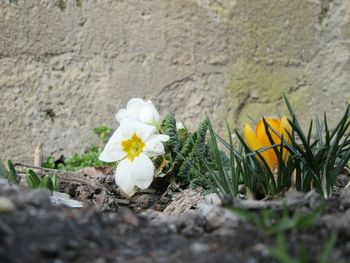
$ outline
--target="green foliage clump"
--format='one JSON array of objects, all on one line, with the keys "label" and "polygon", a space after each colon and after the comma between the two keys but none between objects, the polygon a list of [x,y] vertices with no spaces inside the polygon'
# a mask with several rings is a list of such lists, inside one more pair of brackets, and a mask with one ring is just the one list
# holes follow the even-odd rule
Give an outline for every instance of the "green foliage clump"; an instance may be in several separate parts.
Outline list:
[{"label": "green foliage clump", "polygon": [[[313,124],[311,120],[307,135],[304,133],[288,100],[285,98],[289,111],[292,117],[291,125],[293,129],[292,140],[291,145],[285,144],[290,154],[295,155],[297,160],[296,169],[296,189],[302,191],[309,191],[314,187],[318,193],[322,194],[325,198],[329,198],[332,193],[337,177],[344,169],[350,159],[350,106],[348,106],[343,116],[332,131],[329,130],[327,118],[325,112],[323,122],[316,118],[316,139],[312,139],[312,130]],[[296,138],[300,139],[301,145],[297,143]]]},{"label": "green foliage clump", "polygon": [[185,128],[177,129],[175,117],[173,113],[169,113],[165,118],[160,128],[160,132],[169,136],[170,138],[166,145],[166,153],[164,158],[170,163],[167,166],[162,172],[166,175],[170,175],[174,176],[185,184],[189,184],[193,186],[201,186],[207,189],[211,188],[212,186],[211,178],[207,174],[207,170],[203,165],[199,153],[209,162],[211,162],[212,154],[210,147],[206,142],[206,137],[208,129],[208,123],[205,119],[193,133],[191,133]]},{"label": "green foliage clump", "polygon": [[[75,154],[71,157],[65,160],[61,158],[59,160],[55,160],[53,156],[49,156],[42,166],[45,168],[56,169],[75,171],[81,169],[85,167],[101,167],[106,164],[98,159],[98,158],[102,150],[101,147],[95,146],[97,145],[92,145],[85,153],[81,154]],[[102,143],[107,142],[112,133],[112,129],[105,126],[101,126],[94,129],[94,133],[98,136]]]},{"label": "green foliage clump", "polygon": [[[218,193],[222,196],[236,197],[238,193],[238,181],[242,183],[250,196],[263,198],[269,196],[276,196],[281,194],[287,189],[294,187],[299,191],[307,192],[314,189],[326,199],[330,197],[338,175],[340,175],[350,158],[350,110],[348,106],[343,116],[332,131],[328,127],[326,113],[322,122],[317,118],[315,123],[316,131],[313,135],[313,124],[311,120],[308,132],[304,133],[293,110],[286,97],[285,98],[291,117],[289,121],[292,131],[289,135],[290,141],[286,140],[263,119],[266,134],[270,141],[271,145],[256,151],[252,151],[241,134],[235,131],[240,144],[238,149],[233,145],[229,128],[230,142],[225,141],[213,131],[209,119],[210,135],[210,142],[215,158],[216,167],[210,164],[198,150],[198,152],[210,175],[215,183]],[[273,149],[278,159],[277,167],[271,169],[260,153],[269,149]],[[230,153],[229,165],[225,167],[223,159],[218,152],[218,139]],[[275,144],[271,135],[279,136],[281,144]],[[289,157],[287,161],[283,158],[282,152],[288,151]]]},{"label": "green foliage clump", "polygon": [[231,197],[236,197],[238,194],[239,183],[241,179],[241,175],[237,165],[241,160],[237,156],[233,154],[235,151],[233,147],[233,143],[230,129],[227,124],[229,137],[230,139],[228,144],[222,138],[218,136],[218,138],[224,142],[226,147],[230,150],[230,154],[229,159],[225,153],[219,150],[215,132],[209,119],[207,118],[208,127],[209,127],[210,138],[209,140],[210,158],[204,158],[203,154],[196,148],[197,153],[201,160],[208,174],[212,179],[214,183],[213,190],[217,192],[222,199],[225,199],[227,195]]},{"label": "green foliage clump", "polygon": [[[303,213],[297,212],[293,214],[288,209],[287,204],[283,208],[282,212],[265,209],[256,213],[250,212],[244,209],[235,207],[236,208],[229,208],[232,212],[244,218],[252,223],[262,231],[267,236],[275,238],[276,247],[269,247],[269,252],[270,256],[279,262],[286,263],[306,263],[311,261],[303,243],[298,245],[301,247],[300,251],[297,251],[297,255],[291,255],[289,249],[289,245],[285,235],[290,232],[296,233],[297,231],[304,230],[314,226],[316,220],[320,217],[326,207],[323,205],[308,213]],[[334,262],[332,258],[332,252],[337,240],[337,233],[333,232],[327,241],[322,252],[319,256],[318,262],[327,263]]]},{"label": "green foliage clump", "polygon": [[241,216],[253,223],[268,236],[275,235],[289,231],[301,230],[306,229],[312,225],[315,221],[321,215],[325,208],[324,204],[320,206],[313,211],[309,213],[304,213],[296,212],[291,216],[287,205],[285,204],[283,208],[282,212],[274,211],[269,209],[265,209],[259,212],[258,216],[253,213],[241,208],[229,208],[232,212]]},{"label": "green foliage clump", "polygon": [[202,154],[207,157],[208,154],[207,149],[207,144],[205,143],[206,135],[208,127],[206,120],[201,123],[196,131],[189,135],[183,143],[183,147],[181,149],[178,153],[175,159],[175,162],[179,163],[179,167],[177,176],[185,178],[193,179],[199,177],[202,173],[201,165],[197,150]]},{"label": "green foliage clump", "polygon": [[[57,191],[59,188],[59,181],[58,176],[54,174],[48,175],[46,175],[42,177],[38,176],[34,171],[30,169],[28,172],[26,179],[28,184],[31,189],[41,188],[45,188],[50,190],[51,191]],[[11,183],[15,184],[19,184],[20,180],[20,177],[19,177],[11,160],[8,161],[8,165],[9,169],[7,171],[7,169],[1,160],[0,161],[0,178],[4,178],[6,179]]]},{"label": "green foliage clump", "polygon": [[26,179],[28,184],[31,189],[43,188],[47,189],[51,191],[58,191],[59,189],[59,181],[58,176],[54,174],[46,175],[42,177],[38,176],[34,171],[30,169],[28,172]]},{"label": "green foliage clump", "polygon": [[112,128],[105,126],[100,126],[93,129],[94,133],[100,138],[103,143],[106,143],[110,137],[113,131]]},{"label": "green foliage clump", "polygon": [[169,150],[174,153],[177,153],[182,147],[182,143],[184,139],[185,139],[187,135],[185,135],[182,139],[180,135],[179,137],[178,131],[176,125],[176,119],[174,114],[173,113],[169,113],[164,119],[161,125],[160,129],[162,133],[168,135],[169,139],[166,145],[168,150]]}]

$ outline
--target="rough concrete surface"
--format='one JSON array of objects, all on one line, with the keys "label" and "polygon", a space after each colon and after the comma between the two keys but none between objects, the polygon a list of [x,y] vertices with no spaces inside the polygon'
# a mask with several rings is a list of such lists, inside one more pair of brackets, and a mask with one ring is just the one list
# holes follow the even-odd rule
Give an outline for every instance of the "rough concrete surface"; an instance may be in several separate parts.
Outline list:
[{"label": "rough concrete surface", "polygon": [[285,112],[281,95],[286,93],[304,121],[325,109],[333,122],[350,102],[350,0],[119,0],[0,0],[0,158],[32,162],[34,147],[42,141],[46,145],[44,154],[67,155],[81,151],[96,140],[91,128],[106,124],[116,128],[114,113],[132,97],[152,98],[163,115],[168,111],[174,111],[188,126],[193,127],[208,113],[213,119],[216,127],[220,127],[226,117],[231,124],[238,128],[247,119],[247,115],[257,118],[263,114],[274,115]]}]

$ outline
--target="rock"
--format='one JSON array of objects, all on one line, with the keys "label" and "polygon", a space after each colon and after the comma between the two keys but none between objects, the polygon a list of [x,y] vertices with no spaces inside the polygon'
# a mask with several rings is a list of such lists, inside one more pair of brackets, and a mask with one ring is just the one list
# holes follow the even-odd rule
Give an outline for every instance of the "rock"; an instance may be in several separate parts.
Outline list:
[{"label": "rock", "polygon": [[209,204],[222,205],[222,202],[219,196],[215,193],[211,193],[209,194],[204,196],[205,199]]},{"label": "rock", "polygon": [[21,198],[25,197],[27,199],[25,200],[21,200],[25,203],[38,207],[46,208],[51,206],[50,196],[50,192],[48,190],[42,189],[38,189],[30,191],[29,191],[26,195]]},{"label": "rock", "polygon": [[133,197],[132,197],[130,201],[136,205],[134,206],[140,209],[146,209],[151,207],[154,201],[154,197],[148,194],[139,194],[141,195],[137,195]]},{"label": "rock", "polygon": [[51,202],[56,205],[62,205],[67,206],[73,208],[82,208],[84,203],[71,199],[69,195],[65,193],[55,192],[54,191],[52,196],[50,196],[50,198]]},{"label": "rock", "polygon": [[203,189],[199,188],[193,189],[189,188],[175,195],[174,200],[162,211],[166,214],[171,215],[177,215],[185,212],[195,208],[198,204],[204,202],[205,199],[202,195]]},{"label": "rock", "polygon": [[349,182],[349,175],[343,174],[341,174],[337,177],[336,182],[336,186],[340,188],[344,188]]},{"label": "rock", "polygon": [[200,254],[208,252],[210,249],[209,245],[207,244],[202,243],[198,242],[196,242],[192,244],[190,248],[191,252],[195,254]]},{"label": "rock", "polygon": [[200,214],[205,217],[206,222],[205,225],[205,229],[208,231],[212,231],[217,229],[225,225],[225,227],[233,227],[237,226],[239,221],[240,221],[240,218],[226,209],[218,206],[209,204],[202,203],[198,205],[198,209],[197,209]]},{"label": "rock", "polygon": [[151,224],[160,227],[166,227],[171,232],[175,231],[187,237],[194,237],[199,235],[204,232],[205,222],[205,217],[194,211],[191,211],[184,213],[176,215],[169,215],[159,212],[150,210],[141,214],[150,220]]},{"label": "rock", "polygon": [[254,247],[253,249],[254,251],[259,253],[263,255],[265,257],[267,257],[269,254],[269,249],[266,245],[266,244],[261,243],[257,243]]},{"label": "rock", "polygon": [[341,190],[339,198],[340,200],[341,205],[342,205],[344,210],[349,209],[350,207],[350,187],[349,187],[345,189],[343,189]]},{"label": "rock", "polygon": [[134,226],[138,226],[139,225],[139,221],[138,218],[135,213],[134,213],[128,209],[124,208],[122,208],[121,211],[121,215],[122,221],[126,224]]},{"label": "rock", "polygon": [[340,233],[342,233],[342,236],[346,237],[348,240],[350,237],[350,231],[349,227],[350,223],[350,209],[349,209],[344,213],[342,213],[325,215],[321,218],[321,222],[323,222],[327,227],[333,231]]},{"label": "rock", "polygon": [[13,202],[9,199],[5,197],[1,197],[0,195],[0,213],[7,213],[12,212],[16,210],[16,208]]}]

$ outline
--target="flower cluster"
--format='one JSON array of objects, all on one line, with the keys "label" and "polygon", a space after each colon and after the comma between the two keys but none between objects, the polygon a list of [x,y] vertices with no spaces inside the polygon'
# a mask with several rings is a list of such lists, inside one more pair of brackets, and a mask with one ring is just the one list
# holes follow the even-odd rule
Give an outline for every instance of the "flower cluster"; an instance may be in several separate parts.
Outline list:
[{"label": "flower cluster", "polygon": [[136,192],[137,188],[144,190],[150,186],[153,180],[155,168],[151,158],[164,154],[164,147],[163,143],[169,140],[168,136],[163,134],[159,134],[158,129],[160,121],[159,115],[154,105],[151,101],[145,101],[141,99],[135,98],[128,102],[126,109],[120,109],[116,115],[116,119],[120,124],[119,128],[112,135],[99,157],[100,160],[106,162],[118,162],[115,174],[115,182],[127,196],[131,196]]}]

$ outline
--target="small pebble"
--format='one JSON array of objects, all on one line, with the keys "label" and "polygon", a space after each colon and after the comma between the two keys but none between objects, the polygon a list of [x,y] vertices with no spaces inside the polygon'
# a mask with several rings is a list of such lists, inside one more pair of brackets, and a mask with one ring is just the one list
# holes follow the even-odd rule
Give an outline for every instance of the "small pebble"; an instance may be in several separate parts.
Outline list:
[{"label": "small pebble", "polygon": [[126,224],[134,226],[137,226],[139,223],[138,217],[132,212],[130,210],[126,209],[122,209],[121,217],[123,222]]},{"label": "small pebble", "polygon": [[44,189],[37,189],[33,191],[30,191],[26,197],[27,198],[26,203],[33,205],[33,206],[46,208],[51,206],[50,196],[50,192],[48,190]]},{"label": "small pebble", "polygon": [[12,212],[16,210],[16,208],[13,202],[9,199],[5,197],[0,197],[0,213],[7,213]]},{"label": "small pebble", "polygon": [[197,243],[193,243],[190,248],[192,252],[192,253],[197,254],[201,254],[209,251],[210,249],[209,245],[203,243],[195,242]]},{"label": "small pebble", "polygon": [[203,197],[205,198],[205,199],[209,204],[222,205],[222,202],[219,196],[215,193],[211,193]]}]

